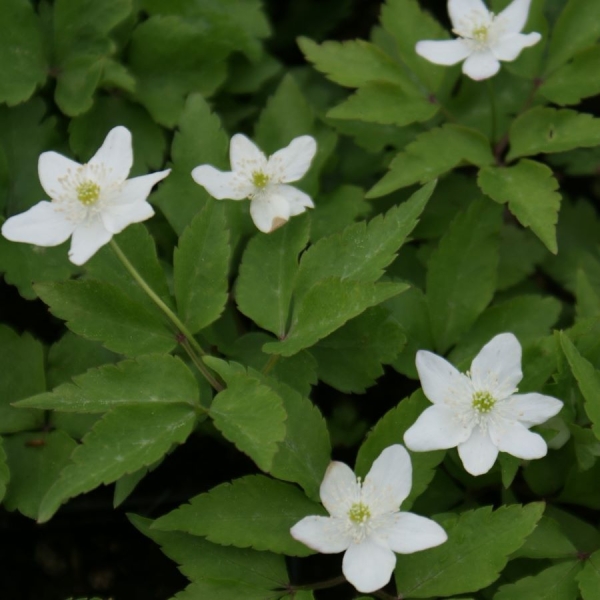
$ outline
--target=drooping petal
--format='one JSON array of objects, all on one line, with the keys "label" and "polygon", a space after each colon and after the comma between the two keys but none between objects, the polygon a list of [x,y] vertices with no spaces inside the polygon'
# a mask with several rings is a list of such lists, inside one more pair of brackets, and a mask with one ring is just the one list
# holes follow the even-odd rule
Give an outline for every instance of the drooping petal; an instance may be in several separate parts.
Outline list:
[{"label": "drooping petal", "polygon": [[233,171],[241,175],[251,182],[254,172],[266,173],[267,159],[264,153],[248,138],[242,134],[237,134],[232,137],[230,144],[230,157],[231,167]]},{"label": "drooping petal", "polygon": [[150,218],[155,214],[152,206],[145,200],[140,200],[136,202],[124,204],[116,204],[109,207],[101,213],[101,216],[105,229],[112,234],[118,234],[131,224],[142,222]]},{"label": "drooping petal", "polygon": [[425,395],[433,404],[454,404],[458,401],[470,402],[473,391],[469,379],[443,358],[431,352],[420,350],[416,356],[416,366]]},{"label": "drooping petal", "polygon": [[315,140],[312,136],[305,135],[296,138],[286,147],[277,151],[269,158],[267,168],[267,175],[278,183],[294,182],[302,178],[308,170],[317,150],[317,145]]},{"label": "drooping petal", "polygon": [[25,212],[9,218],[2,226],[2,235],[10,241],[27,243],[47,247],[59,245],[69,238],[76,226],[74,222],[67,220],[63,212],[55,210],[55,206],[50,202],[42,201]]},{"label": "drooping petal", "polygon": [[360,487],[353,471],[345,463],[334,461],[329,464],[320,488],[320,496],[322,503],[329,513],[334,517],[347,517],[348,512],[352,505],[360,501]]},{"label": "drooping petal", "polygon": [[382,521],[382,528],[377,528],[374,533],[380,540],[384,541],[392,551],[402,554],[408,554],[437,546],[447,541],[447,535],[443,528],[433,520],[408,512],[399,512]]},{"label": "drooping petal", "polygon": [[438,404],[430,407],[423,411],[417,420],[404,434],[404,441],[409,450],[420,452],[452,448],[466,441],[471,436],[472,426],[461,419],[458,414],[446,406]]},{"label": "drooping petal", "polygon": [[106,229],[100,217],[98,216],[86,220],[79,224],[73,232],[71,244],[69,252],[69,258],[75,265],[82,265],[90,258],[104,245],[109,242],[113,234]]},{"label": "drooping petal", "polygon": [[507,401],[510,412],[507,416],[519,421],[527,427],[544,423],[551,418],[559,413],[563,406],[563,402],[555,398],[537,393],[529,393],[527,394],[518,394],[513,396]]},{"label": "drooping petal", "polygon": [[349,531],[344,520],[335,518],[316,516],[307,516],[291,528],[290,532],[293,537],[307,546],[323,554],[333,554],[341,552],[345,550],[351,545],[352,541]]},{"label": "drooping petal", "polygon": [[475,389],[489,391],[497,400],[509,397],[515,390],[522,377],[521,362],[522,352],[520,343],[512,333],[503,333],[496,336],[485,345],[471,363],[471,377]]},{"label": "drooping petal", "polygon": [[241,200],[247,198],[253,192],[255,188],[251,181],[238,172],[223,172],[209,165],[202,165],[193,169],[192,174],[193,179],[200,185],[204,187],[211,196],[219,200],[224,199]]},{"label": "drooping petal", "polygon": [[288,202],[290,210],[290,216],[295,216],[304,212],[305,212],[306,208],[314,208],[314,203],[309,195],[293,186],[281,184],[277,186],[276,191],[285,197]]},{"label": "drooping petal", "polygon": [[81,168],[80,164],[62,155],[52,151],[41,153],[38,162],[38,174],[41,185],[50,198],[58,198],[64,194],[64,187],[60,180],[74,174]]},{"label": "drooping petal", "polygon": [[[507,33],[520,33],[526,24],[528,19],[531,1],[532,0],[513,0],[513,2],[497,15],[496,19]],[[511,59],[501,59],[504,60],[513,60]]]},{"label": "drooping petal", "polygon": [[474,428],[470,438],[458,446],[458,452],[466,471],[472,475],[477,476],[488,472],[491,468],[496,460],[498,453],[498,449],[492,441],[487,431],[478,426]]},{"label": "drooping petal", "polygon": [[291,216],[290,209],[290,205],[285,196],[276,192],[277,187],[275,190],[265,192],[254,197],[251,202],[250,209],[250,213],[253,220],[258,229],[265,233],[270,233],[287,222]]},{"label": "drooping petal", "polygon": [[88,164],[92,169],[96,169],[103,174],[105,183],[120,184],[126,180],[133,163],[132,137],[129,130],[122,126],[117,126],[110,131],[99,149],[89,162]]},{"label": "drooping petal", "polygon": [[481,19],[485,17],[489,20],[490,18],[488,9],[482,0],[448,0],[448,13],[454,29],[461,29],[466,21],[470,22],[474,19]]},{"label": "drooping petal", "polygon": [[471,54],[472,50],[468,43],[461,39],[454,40],[432,41],[419,41],[415,47],[416,53],[434,64],[450,66],[456,64],[467,58]]},{"label": "drooping petal", "polygon": [[366,593],[374,592],[384,586],[390,581],[396,562],[396,556],[390,549],[379,544],[375,540],[368,538],[359,544],[352,544],[345,553],[343,560],[342,569],[344,576],[359,592]]},{"label": "drooping petal", "polygon": [[386,513],[397,511],[410,492],[412,485],[412,467],[409,454],[403,446],[396,444],[385,448],[374,462],[364,481],[362,488],[362,502],[370,508],[373,517]]},{"label": "drooping petal", "polygon": [[544,457],[547,453],[547,444],[540,435],[530,431],[522,424],[518,422],[510,422],[502,420],[490,426],[490,436],[493,442],[500,451],[506,452],[516,457],[524,459],[538,459]]},{"label": "drooping petal", "polygon": [[541,39],[541,35],[537,32],[533,32],[528,34],[515,33],[504,36],[491,46],[491,51],[498,60],[511,62],[516,59],[524,48],[530,47],[538,43]]},{"label": "drooping petal", "polygon": [[462,68],[463,73],[472,79],[478,81],[492,77],[500,70],[500,63],[490,51],[484,51],[482,52],[476,52],[470,55],[465,61]]}]

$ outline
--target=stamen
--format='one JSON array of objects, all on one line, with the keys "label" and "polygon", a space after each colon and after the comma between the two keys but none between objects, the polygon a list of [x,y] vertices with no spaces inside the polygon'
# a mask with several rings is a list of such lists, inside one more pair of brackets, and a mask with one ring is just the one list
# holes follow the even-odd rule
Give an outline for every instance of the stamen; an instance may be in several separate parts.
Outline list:
[{"label": "stamen", "polygon": [[351,521],[357,524],[364,524],[371,517],[371,513],[369,507],[363,503],[359,502],[352,505],[348,513],[348,515]]},{"label": "stamen", "polygon": [[479,413],[486,414],[490,412],[493,408],[496,403],[496,399],[487,391],[478,391],[473,394],[472,399],[472,405]]},{"label": "stamen", "polygon": [[81,183],[77,186],[76,191],[78,200],[85,206],[89,206],[95,204],[98,200],[100,196],[100,186],[93,182],[88,180]]},{"label": "stamen", "polygon": [[265,188],[269,181],[269,177],[261,171],[255,171],[252,178],[253,184],[258,188]]}]

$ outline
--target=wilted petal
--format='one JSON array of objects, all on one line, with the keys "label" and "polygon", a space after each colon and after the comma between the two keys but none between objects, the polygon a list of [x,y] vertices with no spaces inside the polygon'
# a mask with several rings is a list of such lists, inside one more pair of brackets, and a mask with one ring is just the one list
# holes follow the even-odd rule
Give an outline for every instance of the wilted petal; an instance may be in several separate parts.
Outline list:
[{"label": "wilted petal", "polygon": [[[513,0],[513,2],[497,15],[497,19],[502,25],[505,31],[509,33],[520,33],[526,24],[528,19],[531,0]],[[513,60],[511,59],[501,59],[504,60]]]},{"label": "wilted petal", "polygon": [[41,185],[50,198],[57,198],[64,193],[64,187],[60,180],[71,174],[75,174],[80,168],[80,164],[53,151],[41,153],[38,162],[38,174]]},{"label": "wilted petal", "polygon": [[430,407],[423,411],[417,420],[404,434],[404,441],[407,447],[411,450],[419,452],[451,448],[466,441],[470,436],[472,427],[459,418],[456,413],[446,406],[438,404]]},{"label": "wilted petal", "polygon": [[503,37],[491,47],[491,51],[498,60],[507,61],[512,61],[516,59],[524,48],[533,46],[541,40],[541,34],[534,32],[527,34],[515,33]]},{"label": "wilted petal", "polygon": [[345,463],[334,461],[329,464],[322,483],[320,487],[320,497],[323,505],[332,516],[337,517],[346,517],[351,506],[360,501],[360,489],[354,472]]},{"label": "wilted petal", "polygon": [[291,528],[290,532],[293,537],[307,546],[323,554],[333,554],[341,552],[347,549],[353,541],[349,533],[344,520],[340,519],[318,516],[307,516]]},{"label": "wilted petal", "polygon": [[277,183],[293,182],[302,178],[308,170],[316,152],[317,146],[315,139],[311,136],[305,135],[296,138],[286,147],[277,151],[269,158],[267,168],[267,175]]},{"label": "wilted petal", "polygon": [[366,593],[374,592],[384,586],[390,581],[396,562],[396,556],[391,550],[378,544],[373,540],[367,538],[362,543],[351,545],[345,553],[342,568],[344,576],[359,592]]},{"label": "wilted petal", "polygon": [[95,217],[82,222],[76,228],[73,233],[69,254],[69,258],[75,265],[82,265],[90,258],[104,245],[109,242],[113,234],[106,229],[100,217]]},{"label": "wilted petal", "polygon": [[282,184],[277,186],[276,192],[284,196],[288,202],[290,211],[290,216],[295,216],[304,212],[305,212],[306,208],[314,208],[314,204],[310,196],[304,192],[292,186]]},{"label": "wilted petal", "polygon": [[289,203],[284,195],[278,194],[275,190],[257,195],[252,199],[250,207],[250,213],[253,220],[258,229],[265,233],[269,233],[286,223],[291,216]]},{"label": "wilted petal", "polygon": [[490,435],[493,442],[500,451],[506,452],[516,457],[524,459],[538,459],[544,457],[547,453],[547,444],[541,436],[528,430],[525,426],[518,422],[501,421],[490,427]]},{"label": "wilted petal", "polygon": [[482,0],[448,0],[448,11],[450,19],[454,28],[459,29],[465,20],[470,21],[474,18],[480,18],[487,17],[489,20],[489,10]]},{"label": "wilted petal", "polygon": [[59,245],[69,238],[76,226],[74,222],[67,220],[63,212],[55,210],[55,205],[46,201],[42,201],[25,212],[9,218],[2,226],[2,236],[11,241],[28,243],[46,247]]},{"label": "wilted petal", "polygon": [[232,137],[230,144],[230,159],[232,170],[242,175],[248,180],[252,180],[254,172],[265,172],[267,167],[267,159],[263,152],[248,138],[242,134],[237,134]]},{"label": "wilted petal", "polygon": [[555,398],[537,393],[529,393],[527,394],[518,394],[513,396],[508,400],[510,412],[508,416],[519,421],[528,427],[544,423],[551,418],[559,413],[563,406],[562,402]]},{"label": "wilted petal", "polygon": [[90,167],[100,167],[101,171],[105,173],[105,181],[116,184],[123,183],[127,178],[133,163],[133,158],[132,139],[130,131],[126,128],[122,126],[117,126],[110,131],[102,145],[96,153],[88,163]]},{"label": "wilted petal", "polygon": [[416,356],[416,366],[424,393],[431,402],[437,404],[442,404],[450,402],[454,404],[457,400],[463,400],[469,402],[473,391],[469,379],[443,358],[431,352],[420,350]]},{"label": "wilted petal", "polygon": [[461,39],[454,40],[432,41],[419,41],[416,45],[415,49],[417,53],[424,58],[435,64],[448,66],[456,64],[467,58],[471,53],[471,49],[468,43]]},{"label": "wilted petal", "polygon": [[387,518],[381,528],[376,530],[375,535],[387,544],[390,549],[401,554],[408,554],[437,546],[447,541],[447,535],[442,527],[432,520],[409,512],[399,512]]},{"label": "wilted petal", "polygon": [[463,64],[462,70],[464,74],[477,81],[489,78],[495,75],[500,70],[500,63],[490,51],[485,51],[481,52],[475,52],[468,57]]},{"label": "wilted petal", "polygon": [[217,199],[224,199],[241,200],[247,198],[255,189],[251,181],[239,173],[235,172],[223,172],[209,165],[201,165],[192,170],[192,178],[200,185],[204,187],[211,196]]},{"label": "wilted petal", "polygon": [[487,473],[491,468],[495,462],[498,454],[498,449],[491,440],[488,432],[480,427],[475,427],[469,439],[458,446],[458,452],[466,471],[475,476]]},{"label": "wilted petal", "polygon": [[412,467],[409,454],[403,446],[396,444],[385,448],[374,462],[364,481],[362,489],[362,502],[371,508],[372,517],[388,512],[394,512],[398,510],[401,504],[409,494],[412,486]]}]

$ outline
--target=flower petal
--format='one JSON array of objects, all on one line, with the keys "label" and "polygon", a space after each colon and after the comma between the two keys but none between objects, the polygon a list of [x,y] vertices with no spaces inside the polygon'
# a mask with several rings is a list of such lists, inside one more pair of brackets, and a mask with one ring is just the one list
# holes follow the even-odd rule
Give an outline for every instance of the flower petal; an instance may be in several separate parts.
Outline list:
[{"label": "flower petal", "polygon": [[458,452],[466,471],[475,476],[487,473],[492,467],[498,455],[498,449],[492,441],[487,431],[478,426],[474,428],[470,438],[458,446]]},{"label": "flower petal", "polygon": [[[514,1],[498,14],[496,18],[506,32],[511,33],[520,33],[526,24],[528,19],[531,2],[531,0],[512,0]],[[513,60],[511,59],[501,59],[504,60]]]},{"label": "flower petal", "polygon": [[60,180],[69,174],[73,174],[81,168],[80,164],[62,155],[52,151],[41,153],[38,162],[38,174],[41,185],[50,198],[57,198],[64,194],[64,187]]},{"label": "flower petal", "polygon": [[290,205],[287,199],[284,195],[277,193],[277,187],[275,190],[266,192],[258,195],[252,199],[250,207],[250,213],[253,220],[258,229],[265,233],[270,233],[287,222],[291,216]]},{"label": "flower petal", "polygon": [[530,431],[522,424],[518,422],[503,421],[495,422],[490,428],[490,435],[493,442],[500,451],[506,452],[516,457],[524,459],[538,459],[544,457],[547,453],[547,444],[540,435]]},{"label": "flower petal", "polygon": [[433,520],[408,512],[398,512],[385,522],[385,526],[375,532],[378,538],[385,542],[392,551],[402,554],[408,554],[437,546],[447,541],[447,535],[443,528]]},{"label": "flower petal", "polygon": [[137,177],[127,180],[121,188],[118,194],[112,199],[115,204],[122,204],[135,203],[139,201],[144,200],[148,197],[153,187],[159,182],[165,178],[170,174],[171,170],[168,169],[163,171],[157,172],[142,176]]},{"label": "flower petal", "polygon": [[106,229],[100,217],[96,217],[88,219],[77,225],[73,233],[69,255],[71,262],[77,265],[82,265],[90,258],[104,245],[109,242],[113,234]]},{"label": "flower petal", "polygon": [[443,65],[453,65],[458,63],[465,59],[471,54],[472,50],[468,43],[461,39],[454,40],[432,41],[419,41],[415,47],[416,53],[434,64]]},{"label": "flower petal", "polygon": [[57,211],[51,202],[43,201],[35,205],[25,212],[9,218],[2,226],[2,236],[11,241],[28,243],[46,247],[57,246],[68,239],[77,225],[66,219],[63,212]]},{"label": "flower petal", "polygon": [[448,0],[448,13],[454,29],[461,29],[461,25],[464,26],[463,24],[464,20],[471,20],[475,18],[481,18],[485,17],[490,20],[491,20],[488,9],[482,0]]},{"label": "flower petal", "polygon": [[232,137],[230,144],[230,162],[233,171],[241,175],[248,180],[251,181],[255,171],[266,173],[267,159],[264,153],[248,138],[242,134],[237,134]]},{"label": "flower petal", "polygon": [[518,394],[511,397],[508,402],[511,413],[510,416],[522,423],[527,427],[543,423],[559,413],[563,406],[563,402],[555,398],[537,393],[530,393],[526,394]]},{"label": "flower petal", "polygon": [[343,519],[318,516],[307,516],[291,528],[290,532],[293,537],[307,546],[323,554],[333,554],[345,551],[351,545],[352,541],[349,531]]},{"label": "flower petal", "polygon": [[443,358],[429,351],[419,350],[416,356],[416,366],[425,395],[433,404],[455,404],[457,400],[463,400],[469,403],[473,392],[469,379]]},{"label": "flower petal", "polygon": [[137,202],[111,206],[104,210],[101,214],[102,221],[106,230],[112,234],[118,234],[131,224],[142,222],[150,218],[155,214],[152,206],[145,200],[141,200]]},{"label": "flower petal", "polygon": [[320,497],[323,505],[332,516],[337,517],[347,517],[348,511],[352,505],[360,500],[360,487],[353,471],[344,463],[334,461],[329,464],[320,488]]},{"label": "flower petal", "polygon": [[503,333],[496,336],[485,345],[471,363],[471,379],[476,390],[487,390],[498,400],[509,397],[514,391],[522,378],[521,362],[522,352],[520,343],[512,333]]},{"label": "flower petal", "polygon": [[404,441],[409,450],[420,452],[451,448],[466,441],[471,435],[472,427],[459,418],[456,413],[446,406],[440,404],[429,407],[423,411],[417,420],[404,434]]},{"label": "flower petal", "polygon": [[104,174],[105,182],[116,184],[121,184],[126,180],[131,169],[133,161],[132,137],[129,130],[122,126],[117,126],[110,131],[106,137],[102,145],[89,162],[88,165],[93,168],[99,167]]},{"label": "flower petal", "polygon": [[541,36],[538,32],[534,32],[527,34],[516,33],[504,36],[490,48],[493,54],[498,60],[507,61],[512,61],[516,59],[524,48],[533,46],[541,40]]},{"label": "flower petal", "polygon": [[373,540],[368,538],[359,544],[352,544],[345,553],[342,566],[343,573],[346,578],[359,592],[366,593],[374,592],[384,586],[390,581],[396,562],[396,556],[391,550],[378,544]]},{"label": "flower petal", "polygon": [[373,516],[397,511],[410,492],[412,485],[412,467],[409,454],[403,446],[396,444],[385,448],[374,462],[364,481],[362,488],[362,502],[370,507]]},{"label": "flower petal", "polygon": [[245,199],[254,191],[255,187],[250,180],[237,172],[223,172],[209,165],[201,165],[192,170],[192,178],[200,185],[204,187],[211,196],[219,200],[224,199],[240,200]]},{"label": "flower petal", "polygon": [[487,50],[483,52],[476,52],[470,55],[465,61],[462,68],[463,73],[472,79],[477,81],[489,78],[495,75],[500,70],[500,63],[490,51]]},{"label": "flower petal", "polygon": [[281,184],[276,187],[277,192],[285,197],[288,202],[290,209],[290,216],[295,216],[304,212],[305,212],[306,208],[314,208],[314,204],[310,196],[304,192],[292,186]]},{"label": "flower petal", "polygon": [[311,136],[305,135],[293,139],[290,144],[286,147],[277,151],[269,158],[267,168],[267,175],[278,183],[293,182],[302,178],[307,172],[316,153],[317,147],[315,139]]}]

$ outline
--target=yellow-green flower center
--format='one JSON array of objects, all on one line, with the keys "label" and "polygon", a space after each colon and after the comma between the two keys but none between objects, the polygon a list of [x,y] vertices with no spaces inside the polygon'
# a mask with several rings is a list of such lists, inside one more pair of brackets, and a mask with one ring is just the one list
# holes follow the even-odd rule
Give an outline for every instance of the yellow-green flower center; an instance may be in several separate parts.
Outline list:
[{"label": "yellow-green flower center", "polygon": [[481,25],[474,29],[472,33],[473,39],[478,42],[482,43],[486,42],[488,38],[489,26]]},{"label": "yellow-green flower center", "polygon": [[264,173],[260,171],[255,171],[253,174],[253,184],[258,188],[263,188],[267,185],[269,181],[269,177]]},{"label": "yellow-green flower center", "polygon": [[348,513],[350,520],[357,524],[361,524],[366,522],[371,516],[371,513],[369,507],[362,503],[353,504]]},{"label": "yellow-green flower center", "polygon": [[489,392],[485,391],[478,391],[473,394],[472,401],[472,405],[478,412],[483,413],[489,413],[495,405],[496,400]]},{"label": "yellow-green flower center", "polygon": [[95,183],[91,181],[84,181],[76,188],[77,196],[79,201],[86,206],[92,205],[98,201],[100,194],[100,187]]}]

